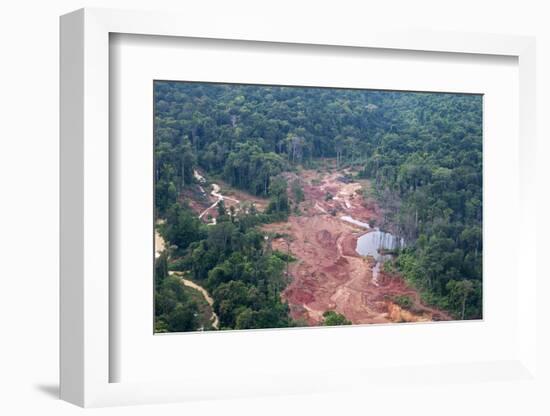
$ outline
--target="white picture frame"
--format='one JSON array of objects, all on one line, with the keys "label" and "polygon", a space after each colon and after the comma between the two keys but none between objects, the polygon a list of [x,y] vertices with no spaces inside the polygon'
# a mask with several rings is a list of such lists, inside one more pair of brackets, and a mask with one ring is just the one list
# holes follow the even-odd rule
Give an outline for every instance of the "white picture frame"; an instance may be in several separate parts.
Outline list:
[{"label": "white picture frame", "polygon": [[277,374],[258,380],[242,380],[234,384],[225,376],[214,382],[206,378],[175,381],[154,381],[134,383],[110,382],[110,363],[116,359],[109,347],[110,270],[109,249],[109,171],[111,162],[109,154],[109,36],[114,33],[310,45],[329,45],[337,47],[374,48],[460,54],[504,55],[518,58],[519,69],[519,138],[520,190],[519,225],[523,231],[516,251],[523,272],[517,295],[518,343],[517,354],[506,360],[463,363],[443,362],[438,366],[418,364],[414,374],[422,380],[432,380],[439,376],[480,382],[473,374],[480,373],[519,381],[537,376],[536,349],[536,321],[524,318],[536,315],[536,275],[534,255],[527,242],[535,241],[536,217],[522,214],[536,212],[532,179],[535,167],[535,39],[528,37],[459,33],[404,32],[357,28],[332,33],[312,24],[307,31],[291,27],[283,30],[275,24],[247,25],[244,19],[237,32],[234,25],[224,20],[211,21],[207,25],[203,19],[190,19],[176,14],[96,9],[83,9],[61,17],[61,311],[60,357],[61,361],[61,398],[84,407],[190,400],[199,398],[251,396],[269,394],[333,391],[351,387],[341,379],[353,379],[356,385],[367,385],[378,378],[387,368],[364,370],[335,369],[321,371],[345,373],[347,377],[324,377],[321,382],[318,374]]}]

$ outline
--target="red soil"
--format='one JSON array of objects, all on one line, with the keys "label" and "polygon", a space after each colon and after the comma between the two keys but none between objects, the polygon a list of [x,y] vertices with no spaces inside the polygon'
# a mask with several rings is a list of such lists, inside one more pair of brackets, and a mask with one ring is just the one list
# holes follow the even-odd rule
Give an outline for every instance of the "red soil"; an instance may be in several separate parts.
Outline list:
[{"label": "red soil", "polygon": [[[288,180],[301,180],[306,200],[300,204],[301,216],[291,215],[287,222],[266,225],[263,230],[286,236],[272,239],[272,248],[287,252],[287,242],[290,238],[290,253],[298,259],[290,265],[291,282],[281,296],[289,305],[293,319],[306,321],[309,325],[317,325],[322,322],[322,314],[328,310],[334,310],[344,315],[355,324],[444,320],[451,318],[444,313],[423,305],[417,292],[406,284],[403,278],[397,275],[391,276],[381,271],[375,283],[372,277],[373,260],[360,257],[355,250],[357,237],[369,231],[344,221],[340,217],[345,214],[363,222],[380,219],[380,211],[374,201],[366,201],[358,191],[362,187],[358,182],[344,183],[341,179],[342,173],[317,174],[313,171],[304,171],[298,176],[290,174]],[[413,301],[413,306],[405,311],[391,300],[397,295],[408,295]]]}]

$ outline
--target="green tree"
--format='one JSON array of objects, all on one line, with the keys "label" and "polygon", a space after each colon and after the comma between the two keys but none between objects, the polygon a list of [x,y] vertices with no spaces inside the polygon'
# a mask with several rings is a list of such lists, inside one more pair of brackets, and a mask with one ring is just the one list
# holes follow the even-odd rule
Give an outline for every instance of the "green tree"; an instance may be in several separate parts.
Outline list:
[{"label": "green tree", "polygon": [[465,317],[466,307],[468,296],[474,292],[474,282],[465,279],[460,281],[452,280],[447,283],[447,289],[449,290],[451,298],[460,303],[460,319],[464,320]]},{"label": "green tree", "polygon": [[178,251],[184,251],[192,243],[205,237],[205,232],[202,224],[194,214],[177,203],[174,203],[167,212],[167,218],[165,226],[165,236],[169,243],[176,246]]},{"label": "green tree", "polygon": [[270,202],[268,207],[266,211],[268,213],[289,213],[289,206],[286,181],[281,177],[277,177],[273,179],[270,189]]},{"label": "green tree", "polygon": [[299,180],[295,179],[291,184],[292,195],[293,195],[295,203],[298,204],[304,201],[304,193],[301,185],[300,184]]},{"label": "green tree", "polygon": [[337,312],[333,311],[327,311],[323,313],[323,319],[324,317],[323,325],[327,326],[350,325],[352,324],[352,322],[348,320],[345,316]]},{"label": "green tree", "polygon": [[167,254],[166,250],[161,253],[159,257],[155,259],[155,285],[156,289],[160,288],[165,280],[168,276],[168,267]]}]

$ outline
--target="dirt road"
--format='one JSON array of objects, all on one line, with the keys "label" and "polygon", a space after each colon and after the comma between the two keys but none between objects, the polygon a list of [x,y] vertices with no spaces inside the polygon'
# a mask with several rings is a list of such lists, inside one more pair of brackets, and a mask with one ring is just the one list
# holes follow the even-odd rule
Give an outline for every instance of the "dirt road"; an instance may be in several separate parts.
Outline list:
[{"label": "dirt road", "polygon": [[[212,187],[211,195],[216,199],[214,203],[202,212],[197,218],[202,219],[205,215],[214,208],[222,201],[228,200],[235,204],[240,204],[240,201],[234,198],[229,197],[224,195],[220,193],[220,186],[213,182]],[[216,224],[216,217],[213,217],[211,224]]]},{"label": "dirt road", "polygon": [[211,317],[212,327],[219,330],[219,318],[213,309],[214,300],[206,289],[198,284],[190,280],[183,277],[185,273],[179,272],[170,272],[171,275],[177,276],[181,278],[183,284],[188,287],[192,288],[200,292],[206,301],[212,309],[212,313]]}]

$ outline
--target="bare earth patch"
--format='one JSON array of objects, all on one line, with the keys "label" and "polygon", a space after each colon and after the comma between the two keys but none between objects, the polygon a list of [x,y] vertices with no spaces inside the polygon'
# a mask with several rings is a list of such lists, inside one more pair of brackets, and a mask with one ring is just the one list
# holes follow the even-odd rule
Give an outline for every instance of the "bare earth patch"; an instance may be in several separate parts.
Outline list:
[{"label": "bare earth patch", "polygon": [[[355,250],[357,238],[369,230],[342,220],[343,215],[366,223],[379,220],[380,212],[374,201],[366,201],[360,192],[362,184],[343,180],[341,172],[321,173],[313,171],[303,171],[298,176],[289,174],[289,180],[297,178],[301,181],[306,200],[300,204],[301,215],[292,215],[287,222],[266,225],[262,229],[283,236],[272,240],[272,247],[283,252],[287,252],[287,240],[290,240],[290,253],[298,259],[290,265],[291,282],[281,296],[289,305],[293,319],[305,320],[309,325],[316,325],[322,322],[322,314],[328,310],[334,310],[344,315],[355,324],[444,320],[451,319],[445,313],[423,305],[417,292],[406,284],[400,275],[391,276],[380,271],[377,281],[373,282],[373,261],[358,255]],[[406,294],[414,304],[407,310],[394,303],[392,298]]]}]

